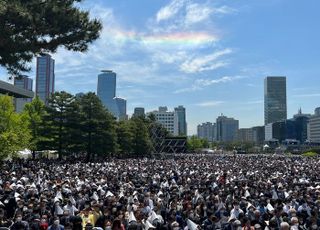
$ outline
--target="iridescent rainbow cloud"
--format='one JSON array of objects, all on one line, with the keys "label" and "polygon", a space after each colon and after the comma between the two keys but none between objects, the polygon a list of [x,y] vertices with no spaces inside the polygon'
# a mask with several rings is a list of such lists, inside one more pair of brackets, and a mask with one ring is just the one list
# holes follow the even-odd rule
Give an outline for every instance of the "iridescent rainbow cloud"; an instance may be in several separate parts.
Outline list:
[{"label": "iridescent rainbow cloud", "polygon": [[163,44],[172,45],[197,45],[215,42],[218,40],[218,37],[204,32],[184,32],[168,34],[150,35],[144,35],[138,34],[132,31],[111,30],[109,34],[115,38],[115,39],[123,42],[127,41],[131,41],[142,42],[148,45],[154,45],[152,44],[159,45]]}]

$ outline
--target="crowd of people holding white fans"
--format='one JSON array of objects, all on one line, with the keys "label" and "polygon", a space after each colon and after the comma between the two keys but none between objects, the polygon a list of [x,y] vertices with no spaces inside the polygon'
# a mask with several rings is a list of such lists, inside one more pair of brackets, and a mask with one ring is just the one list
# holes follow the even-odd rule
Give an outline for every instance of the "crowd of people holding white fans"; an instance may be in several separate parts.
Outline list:
[{"label": "crowd of people holding white fans", "polygon": [[190,230],[201,229],[208,230],[273,229],[277,230],[302,229],[320,229],[320,158],[314,158],[254,155],[248,156],[213,155],[189,156],[176,156],[172,159],[107,159],[98,162],[84,163],[77,161],[37,160],[22,160],[2,163],[0,174],[0,229],[25,230],[89,230],[93,229],[102,230],[134,230],[147,229]]}]

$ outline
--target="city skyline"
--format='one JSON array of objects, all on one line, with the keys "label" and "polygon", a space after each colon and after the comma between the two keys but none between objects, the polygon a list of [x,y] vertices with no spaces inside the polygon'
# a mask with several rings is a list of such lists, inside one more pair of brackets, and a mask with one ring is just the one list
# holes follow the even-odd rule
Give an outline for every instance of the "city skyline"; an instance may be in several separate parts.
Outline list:
[{"label": "city skyline", "polygon": [[[146,111],[151,111],[162,105],[172,108],[176,105],[183,105],[187,110],[188,134],[196,134],[197,124],[208,121],[212,122],[222,113],[240,120],[240,128],[250,127],[264,124],[263,87],[263,79],[267,76],[287,76],[288,117],[292,117],[301,106],[305,113],[312,113],[320,98],[319,88],[320,80],[318,76],[320,71],[316,61],[320,57],[316,51],[320,48],[318,42],[320,34],[316,29],[318,16],[316,10],[320,3],[314,0],[306,4],[287,0],[275,1],[256,1],[250,0],[243,3],[238,2],[212,1],[156,0],[152,2],[144,0],[131,2],[110,0],[106,4],[102,1],[84,1],[81,7],[89,9],[92,15],[101,19],[104,26],[100,39],[91,45],[87,53],[74,53],[59,49],[57,53],[52,55],[55,60],[56,90],[64,90],[74,94],[80,92],[96,91],[97,73],[102,69],[113,69],[118,75],[118,93],[128,100],[128,114],[132,114],[134,107],[144,107]],[[0,68],[0,80],[7,80],[6,69]],[[35,59],[32,65],[33,71],[27,74],[35,80]],[[303,17],[295,17],[298,12]],[[135,10],[142,7],[146,10]],[[282,9],[286,9],[285,15]]]}]

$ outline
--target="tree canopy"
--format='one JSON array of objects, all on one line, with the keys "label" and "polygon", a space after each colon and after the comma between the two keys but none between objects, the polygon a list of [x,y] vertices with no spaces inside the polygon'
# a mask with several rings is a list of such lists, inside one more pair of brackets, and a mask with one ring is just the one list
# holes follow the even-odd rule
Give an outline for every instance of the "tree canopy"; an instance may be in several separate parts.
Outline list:
[{"label": "tree canopy", "polygon": [[69,50],[84,52],[88,49],[88,44],[95,40],[99,37],[99,33],[102,28],[101,22],[96,19],[90,19],[89,12],[80,9],[74,4],[83,1],[81,0],[0,0],[0,64],[6,68],[10,74],[18,74],[22,71],[26,71],[30,70],[28,64],[35,55],[45,52],[55,52],[58,47],[62,46]]},{"label": "tree canopy", "polygon": [[27,117],[23,114],[18,114],[14,112],[14,108],[12,98],[8,96],[0,96],[0,159],[4,159],[8,157],[13,156],[17,153],[17,151],[23,150],[28,147],[31,136],[30,130],[28,128],[29,123]]}]

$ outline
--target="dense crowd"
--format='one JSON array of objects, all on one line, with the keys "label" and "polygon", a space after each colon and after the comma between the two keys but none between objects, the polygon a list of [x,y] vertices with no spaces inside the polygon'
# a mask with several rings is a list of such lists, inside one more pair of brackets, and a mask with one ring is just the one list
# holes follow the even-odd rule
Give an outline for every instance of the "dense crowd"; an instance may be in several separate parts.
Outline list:
[{"label": "dense crowd", "polygon": [[164,160],[142,159],[110,159],[103,162],[92,163],[24,160],[24,161],[6,162],[1,166],[0,179],[0,228],[44,230],[91,229],[107,230],[142,229],[168,229],[172,230],[189,229],[232,229],[320,229],[320,176],[319,172],[320,160],[316,158],[269,156],[258,155],[252,156],[182,156]]}]

